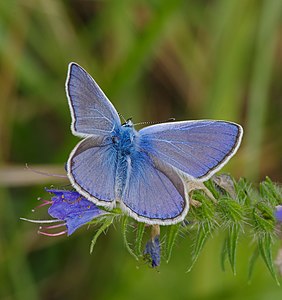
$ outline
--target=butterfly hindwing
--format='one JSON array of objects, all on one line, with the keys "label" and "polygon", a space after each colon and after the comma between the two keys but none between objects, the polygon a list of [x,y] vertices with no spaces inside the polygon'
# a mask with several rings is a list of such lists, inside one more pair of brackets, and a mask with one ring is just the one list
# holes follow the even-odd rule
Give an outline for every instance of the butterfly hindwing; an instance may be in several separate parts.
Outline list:
[{"label": "butterfly hindwing", "polygon": [[190,180],[199,180],[203,181],[208,179],[217,171],[236,153],[241,141],[243,131],[241,126],[231,122],[206,120],[200,121],[188,121],[159,124],[143,128],[140,132],[141,148],[148,153],[167,163],[183,172]]},{"label": "butterfly hindwing", "polygon": [[116,167],[117,161],[117,153],[113,147],[112,143],[103,142],[99,139],[93,137],[89,137],[80,142],[74,149],[71,154],[67,163],[68,175],[72,184],[78,192],[91,201],[99,205],[110,207],[114,205],[115,195],[114,189],[115,187]]},{"label": "butterfly hindwing", "polygon": [[127,185],[125,187],[122,195],[121,204],[122,208],[138,221],[145,222],[149,224],[154,224],[167,225],[176,223],[182,221],[187,213],[189,206],[188,197],[185,185],[182,179],[173,168],[165,164],[158,160],[152,160],[145,152],[138,152],[131,156],[130,167],[130,171],[128,175]]}]

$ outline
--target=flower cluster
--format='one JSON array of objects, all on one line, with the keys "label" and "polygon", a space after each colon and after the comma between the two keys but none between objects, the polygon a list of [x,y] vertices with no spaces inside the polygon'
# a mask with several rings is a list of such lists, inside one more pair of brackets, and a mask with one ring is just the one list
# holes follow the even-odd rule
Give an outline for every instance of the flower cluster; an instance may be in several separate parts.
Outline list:
[{"label": "flower cluster", "polygon": [[[42,220],[35,220],[23,218],[20,219],[35,223],[39,223],[40,225],[38,232],[39,234],[52,237],[67,234],[68,236],[74,233],[80,227],[91,222],[95,219],[102,216],[111,215],[113,214],[99,207],[92,202],[88,200],[77,192],[72,190],[46,189],[46,191],[53,195],[50,200],[39,199],[42,203],[36,207],[38,208],[48,206],[48,214],[54,219]],[[160,265],[160,253],[159,228],[157,234],[150,239],[145,246],[144,255],[145,260],[150,263],[152,267],[156,267]],[[156,232],[155,227],[151,232]]]},{"label": "flower cluster", "polygon": [[147,242],[145,247],[144,254],[145,260],[149,260],[148,261],[151,265],[153,268],[159,266],[160,264],[161,257],[160,255],[161,251],[159,235],[157,235],[157,236]]},{"label": "flower cluster", "polygon": [[[50,236],[57,236],[65,234],[70,235],[79,228],[84,225],[96,218],[103,215],[107,214],[107,212],[101,209],[93,203],[89,201],[84,197],[75,191],[66,190],[50,189],[46,190],[54,196],[49,200],[43,200],[39,198],[42,202],[37,208],[49,205],[48,214],[55,219],[47,220],[31,220],[23,218],[21,219],[30,221],[36,223],[44,224],[53,223],[58,223],[55,225],[41,226],[38,232],[40,234]],[[53,232],[54,229],[62,228],[66,228],[62,230],[57,232]]]}]

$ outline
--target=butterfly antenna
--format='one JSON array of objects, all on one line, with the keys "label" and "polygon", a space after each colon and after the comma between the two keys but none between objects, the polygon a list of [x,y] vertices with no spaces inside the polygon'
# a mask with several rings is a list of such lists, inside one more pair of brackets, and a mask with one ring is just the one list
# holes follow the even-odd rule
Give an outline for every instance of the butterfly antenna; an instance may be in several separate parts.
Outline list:
[{"label": "butterfly antenna", "polygon": [[139,125],[151,125],[163,123],[176,121],[175,120],[175,118],[170,118],[164,121],[150,121],[142,122],[134,124],[134,126]]},{"label": "butterfly antenna", "polygon": [[122,114],[118,112],[118,116],[119,115],[121,119],[123,119],[124,122],[128,122],[127,121]]},{"label": "butterfly antenna", "polygon": [[45,172],[40,171],[32,168],[28,166],[27,162],[26,165],[25,164],[27,170],[32,171],[34,173],[46,176],[52,177],[67,178],[69,178],[65,175],[59,174],[53,174]]}]

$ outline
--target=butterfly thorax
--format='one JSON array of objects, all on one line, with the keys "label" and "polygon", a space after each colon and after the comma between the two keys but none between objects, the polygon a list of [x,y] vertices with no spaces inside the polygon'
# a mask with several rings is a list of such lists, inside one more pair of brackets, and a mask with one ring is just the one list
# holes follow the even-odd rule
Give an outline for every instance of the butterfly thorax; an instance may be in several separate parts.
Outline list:
[{"label": "butterfly thorax", "polygon": [[131,167],[131,157],[136,151],[138,137],[138,133],[132,126],[128,126],[127,123],[124,125],[119,127],[112,135],[112,141],[117,152],[116,178],[115,183],[115,189],[116,199],[120,199],[125,186],[128,179]]},{"label": "butterfly thorax", "polygon": [[120,127],[116,130],[113,133],[111,138],[114,145],[115,149],[123,155],[130,155],[131,151],[135,148],[137,134],[138,134],[136,130],[131,126],[126,126],[127,122],[126,124]]}]

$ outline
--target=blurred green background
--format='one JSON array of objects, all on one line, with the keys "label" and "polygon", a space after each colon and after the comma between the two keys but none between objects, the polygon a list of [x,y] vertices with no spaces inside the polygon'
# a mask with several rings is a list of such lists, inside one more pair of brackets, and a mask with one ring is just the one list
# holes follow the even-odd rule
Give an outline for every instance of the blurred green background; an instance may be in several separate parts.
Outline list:
[{"label": "blurred green background", "polygon": [[94,77],[118,110],[127,118],[133,116],[133,122],[165,120],[174,116],[177,120],[196,119],[223,119],[237,122],[243,125],[245,133],[241,149],[224,170],[230,172],[237,178],[244,176],[257,182],[267,175],[277,182],[282,182],[281,136],[282,128],[282,0],[276,0],[158,0],[141,1],[117,0],[96,1],[92,0],[1,0],[0,5],[0,299],[164,299],[281,299],[282,291],[275,283],[261,261],[256,265],[252,283],[247,285],[247,265],[252,252],[251,237],[247,235],[239,246],[237,273],[234,277],[230,270],[222,271],[219,258],[224,234],[220,233],[208,242],[192,273],[185,273],[190,262],[191,235],[186,235],[179,240],[169,264],[163,263],[159,272],[133,260],[124,248],[118,224],[99,239],[93,254],[89,256],[89,245],[94,230],[84,228],[70,237],[49,238],[37,235],[37,226],[18,220],[22,216],[37,218],[43,211],[31,213],[38,196],[48,197],[43,189],[53,183],[56,188],[68,184],[55,178],[41,176],[25,169],[25,163],[40,170],[62,174],[69,153],[78,141],[70,132],[70,115],[64,88],[68,62],[76,61]]}]

